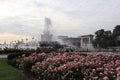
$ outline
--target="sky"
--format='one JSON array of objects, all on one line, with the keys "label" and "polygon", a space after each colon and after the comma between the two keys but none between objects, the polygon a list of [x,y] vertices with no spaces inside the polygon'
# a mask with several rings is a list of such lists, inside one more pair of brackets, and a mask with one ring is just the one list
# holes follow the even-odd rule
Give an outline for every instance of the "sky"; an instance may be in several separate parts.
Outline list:
[{"label": "sky", "polygon": [[7,41],[9,42],[15,40],[19,40],[29,38],[30,40],[33,36],[38,39],[43,32],[44,26],[44,21],[45,17],[47,17],[51,19],[52,25],[53,30],[55,35],[62,35],[74,37],[81,36],[81,35],[94,34],[95,32],[96,31],[100,29],[111,30],[117,25],[120,25],[120,0],[0,0],[0,43]]}]

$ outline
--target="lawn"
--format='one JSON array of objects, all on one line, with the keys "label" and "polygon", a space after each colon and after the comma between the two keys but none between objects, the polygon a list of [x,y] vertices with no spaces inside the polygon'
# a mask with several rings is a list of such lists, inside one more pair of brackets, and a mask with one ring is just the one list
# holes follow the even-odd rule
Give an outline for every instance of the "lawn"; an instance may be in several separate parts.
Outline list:
[{"label": "lawn", "polygon": [[19,71],[11,66],[7,64],[7,59],[0,59],[0,80],[28,80],[24,77],[23,77]]}]

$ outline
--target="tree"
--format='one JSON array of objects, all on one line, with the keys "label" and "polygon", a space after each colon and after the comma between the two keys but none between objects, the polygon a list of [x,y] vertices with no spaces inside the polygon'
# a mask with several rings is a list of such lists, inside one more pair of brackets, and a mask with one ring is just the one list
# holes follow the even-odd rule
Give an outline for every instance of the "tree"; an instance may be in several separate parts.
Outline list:
[{"label": "tree", "polygon": [[105,31],[104,34],[105,43],[106,47],[111,47],[115,46],[115,42],[113,36],[112,38],[112,33],[109,29],[108,31]]},{"label": "tree", "polygon": [[113,41],[114,43],[112,36],[112,32],[110,30],[106,31],[103,29],[101,29],[95,32],[96,37],[95,35],[95,41],[94,39],[93,45],[98,48],[106,48],[114,46],[114,45]]},{"label": "tree", "polygon": [[114,28],[113,33],[113,37],[115,42],[115,46],[120,46],[120,25],[118,25]]},{"label": "tree", "polygon": [[113,30],[113,34],[110,30],[106,31],[103,29],[101,29],[95,32],[95,40],[93,42],[94,47],[100,48],[104,48],[113,47],[120,46],[120,25],[117,25]]},{"label": "tree", "polygon": [[113,33],[113,35],[116,36],[120,36],[120,25],[118,25],[114,28]]},{"label": "tree", "polygon": [[102,47],[103,43],[102,45],[103,39],[104,29],[102,29],[95,32],[95,39],[93,43],[95,47]]}]

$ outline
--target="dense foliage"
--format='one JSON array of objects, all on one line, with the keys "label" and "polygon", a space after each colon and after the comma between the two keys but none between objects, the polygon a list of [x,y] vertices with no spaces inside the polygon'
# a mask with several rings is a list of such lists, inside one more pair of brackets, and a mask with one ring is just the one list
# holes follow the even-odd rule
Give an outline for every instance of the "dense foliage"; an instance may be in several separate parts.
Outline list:
[{"label": "dense foliage", "polygon": [[85,55],[77,52],[75,53],[71,52],[57,53],[53,52],[48,54],[44,53],[37,53],[39,54],[34,53],[29,56],[26,57],[24,54],[21,59],[20,57],[17,61],[21,70],[26,71],[30,73],[34,74],[34,75],[37,79],[38,80],[120,80],[120,54],[116,54],[108,53],[110,54],[100,53],[94,54],[90,53],[86,54]]},{"label": "dense foliage", "polygon": [[39,42],[40,47],[51,47],[56,49],[63,48],[63,44],[62,46],[58,41],[49,42],[41,41],[43,42]]},{"label": "dense foliage", "polygon": [[18,53],[27,53],[31,52],[31,53],[36,51],[33,49],[24,49],[26,50],[20,49],[10,48],[6,48],[2,50],[0,50],[0,54],[5,54]]},{"label": "dense foliage", "polygon": [[13,53],[9,53],[7,58],[8,60],[8,64],[12,65],[13,66],[17,67],[16,64],[17,62],[16,61],[20,56],[21,58],[23,54],[26,56],[28,56],[35,51],[29,51],[31,52],[28,51],[26,52],[21,52]]},{"label": "dense foliage", "polygon": [[105,31],[104,29],[101,29],[95,32],[95,39],[93,43],[95,47],[99,48],[103,48],[114,47],[120,46],[120,25],[117,25],[114,29],[112,33],[110,30]]}]

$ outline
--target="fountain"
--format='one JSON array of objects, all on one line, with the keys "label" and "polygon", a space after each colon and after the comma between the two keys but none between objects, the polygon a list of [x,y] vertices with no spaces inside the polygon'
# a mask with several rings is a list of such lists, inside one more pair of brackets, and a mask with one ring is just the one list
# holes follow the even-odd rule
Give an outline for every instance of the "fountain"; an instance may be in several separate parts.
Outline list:
[{"label": "fountain", "polygon": [[45,53],[52,51],[57,51],[58,49],[63,47],[59,42],[54,40],[53,37],[54,36],[52,30],[52,23],[50,18],[45,17],[45,22],[43,34],[41,34],[41,41],[39,42],[39,46],[40,46],[37,50],[37,52],[47,52]]},{"label": "fountain", "polygon": [[45,18],[44,33],[43,31],[43,34],[41,36],[41,41],[44,42],[52,42],[53,41],[52,38],[53,37],[52,30],[52,24],[50,18]]}]

